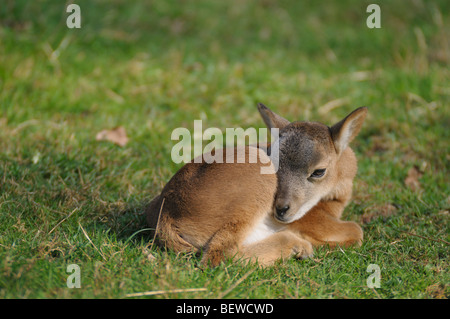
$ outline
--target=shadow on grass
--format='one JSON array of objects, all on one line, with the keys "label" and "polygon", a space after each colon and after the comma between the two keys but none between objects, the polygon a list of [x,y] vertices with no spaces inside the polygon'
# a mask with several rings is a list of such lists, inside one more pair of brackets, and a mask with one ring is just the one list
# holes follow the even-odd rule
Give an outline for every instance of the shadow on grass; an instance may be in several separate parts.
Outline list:
[{"label": "shadow on grass", "polygon": [[146,207],[150,201],[148,199],[141,202],[129,203],[113,208],[107,214],[100,217],[98,221],[102,228],[107,230],[108,234],[113,235],[118,242],[128,243],[134,246],[140,245],[143,243],[147,243],[151,244],[153,237],[151,229],[147,225],[145,213]]}]

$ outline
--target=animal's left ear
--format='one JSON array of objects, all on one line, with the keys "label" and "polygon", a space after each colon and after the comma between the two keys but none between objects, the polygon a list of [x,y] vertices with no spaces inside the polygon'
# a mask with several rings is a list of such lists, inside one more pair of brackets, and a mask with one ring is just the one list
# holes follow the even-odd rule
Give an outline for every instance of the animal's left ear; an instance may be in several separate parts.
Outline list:
[{"label": "animal's left ear", "polygon": [[365,118],[367,114],[367,107],[361,107],[355,110],[342,120],[334,125],[330,128],[332,139],[334,143],[336,150],[339,155],[344,151],[349,144],[358,134],[363,124]]}]

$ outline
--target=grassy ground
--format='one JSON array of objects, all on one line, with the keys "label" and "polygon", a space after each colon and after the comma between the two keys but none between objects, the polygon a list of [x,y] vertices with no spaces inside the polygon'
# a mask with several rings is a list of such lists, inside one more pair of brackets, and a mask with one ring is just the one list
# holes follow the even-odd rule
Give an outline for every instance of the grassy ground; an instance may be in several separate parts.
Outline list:
[{"label": "grassy ground", "polygon": [[[449,224],[450,30],[448,1],[380,1],[382,29],[366,28],[367,7],[372,1],[262,1],[81,1],[82,29],[67,29],[64,2],[7,0],[0,7],[0,298],[119,298],[134,292],[197,288],[203,291],[157,294],[158,298],[449,298]],[[144,225],[143,206],[157,193],[180,166],[170,160],[172,130],[180,126],[193,130],[193,119],[204,119],[203,127],[264,127],[255,108],[260,101],[291,120],[318,120],[330,125],[358,106],[367,105],[370,112],[362,132],[353,145],[359,159],[359,170],[354,187],[354,198],[343,218],[361,223],[365,233],[364,245],[357,249],[316,250],[313,258],[303,261],[293,260],[265,270],[230,262],[213,269],[199,269],[199,258],[163,251],[151,245]],[[94,139],[99,131],[123,125],[130,140],[124,148]],[[81,289],[67,289],[67,267],[70,263],[81,266]],[[367,288],[368,264],[380,265],[381,288]]]}]

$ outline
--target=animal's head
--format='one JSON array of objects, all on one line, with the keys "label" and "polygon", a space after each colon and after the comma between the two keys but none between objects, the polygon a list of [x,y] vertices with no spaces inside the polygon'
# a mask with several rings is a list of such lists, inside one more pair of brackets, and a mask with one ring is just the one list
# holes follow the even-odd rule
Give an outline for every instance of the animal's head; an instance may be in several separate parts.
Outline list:
[{"label": "animal's head", "polygon": [[291,122],[276,114],[262,104],[258,104],[258,109],[269,129],[274,128],[279,128],[279,138],[270,145],[271,156],[278,156],[278,187],[274,202],[273,212],[275,219],[283,223],[290,223],[302,217],[334,188],[337,182],[337,162],[349,143],[356,137],[360,130],[367,113],[367,107],[361,107],[355,110],[342,120],[331,127],[315,122]]}]

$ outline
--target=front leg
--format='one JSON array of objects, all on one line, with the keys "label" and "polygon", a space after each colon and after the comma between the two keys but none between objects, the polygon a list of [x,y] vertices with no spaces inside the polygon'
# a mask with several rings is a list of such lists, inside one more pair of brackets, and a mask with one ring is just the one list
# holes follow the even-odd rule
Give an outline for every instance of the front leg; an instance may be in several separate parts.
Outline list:
[{"label": "front leg", "polygon": [[290,224],[288,228],[292,231],[300,233],[302,237],[311,242],[314,246],[318,246],[327,244],[333,247],[337,245],[344,246],[361,245],[363,238],[363,232],[360,226],[353,222],[340,221],[336,216],[340,216],[346,204],[339,200],[321,201],[304,216],[300,219]]},{"label": "front leg", "polygon": [[241,243],[248,227],[248,224],[243,221],[230,221],[221,227],[222,228],[213,235],[206,245],[204,249],[204,253],[201,262],[204,266],[210,263],[210,265],[214,267],[219,265],[225,258],[232,257],[236,254],[240,241]]},{"label": "front leg", "polygon": [[284,231],[277,232],[262,240],[241,248],[239,252],[239,256],[248,261],[257,261],[262,267],[273,265],[275,261],[287,259],[294,256],[299,259],[303,259],[312,256],[313,250],[311,243],[288,230],[282,230]]}]

